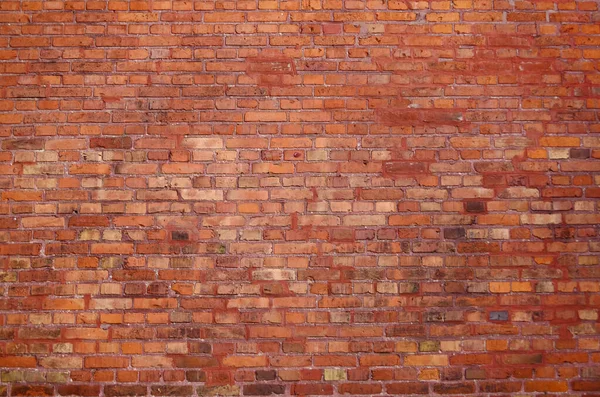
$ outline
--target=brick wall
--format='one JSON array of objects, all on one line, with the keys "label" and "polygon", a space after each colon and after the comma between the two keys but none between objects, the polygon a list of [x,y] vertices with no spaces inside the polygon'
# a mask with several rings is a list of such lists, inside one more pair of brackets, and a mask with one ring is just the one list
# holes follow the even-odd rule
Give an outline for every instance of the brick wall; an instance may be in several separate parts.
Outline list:
[{"label": "brick wall", "polygon": [[600,389],[600,263],[599,214],[600,183],[600,18],[598,2],[570,0],[285,0],[2,1],[0,12],[0,395],[162,396],[215,395],[543,395],[598,396]]}]

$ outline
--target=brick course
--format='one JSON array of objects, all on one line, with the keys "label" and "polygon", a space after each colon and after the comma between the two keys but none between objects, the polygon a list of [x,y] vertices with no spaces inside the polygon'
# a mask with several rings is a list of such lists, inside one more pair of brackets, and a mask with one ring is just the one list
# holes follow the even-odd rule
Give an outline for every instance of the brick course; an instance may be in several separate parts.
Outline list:
[{"label": "brick course", "polygon": [[0,8],[0,395],[10,396],[391,395],[543,395],[596,396],[600,389],[600,254],[600,122],[600,13],[598,1],[570,0],[229,0],[72,0],[36,1],[2,0]]}]

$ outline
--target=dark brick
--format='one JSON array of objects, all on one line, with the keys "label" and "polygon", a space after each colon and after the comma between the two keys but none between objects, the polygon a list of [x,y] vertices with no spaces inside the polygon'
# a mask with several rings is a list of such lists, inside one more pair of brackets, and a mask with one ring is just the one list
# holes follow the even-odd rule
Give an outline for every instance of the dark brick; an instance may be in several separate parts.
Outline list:
[{"label": "dark brick", "polygon": [[572,383],[572,390],[575,391],[581,391],[600,392],[600,381],[598,380],[574,380]]},{"label": "dark brick", "polygon": [[571,148],[569,152],[570,158],[579,159],[586,159],[590,158],[591,152],[592,151],[588,148]]},{"label": "dark brick", "polygon": [[197,394],[200,396],[240,396],[240,391],[238,386],[226,385],[221,385],[219,386],[202,386],[197,388]]},{"label": "dark brick", "polygon": [[475,385],[472,383],[459,383],[455,384],[447,383],[442,384],[434,384],[433,389],[435,393],[440,394],[471,394],[475,392]]},{"label": "dark brick", "polygon": [[96,396],[100,395],[100,385],[59,385],[57,388],[59,394],[65,396]]},{"label": "dark brick", "polygon": [[189,233],[184,231],[173,231],[172,234],[172,240],[179,241],[185,241],[189,240]]},{"label": "dark brick", "polygon": [[305,384],[294,384],[292,387],[292,393],[290,394],[303,396],[310,395],[333,395],[333,387],[331,384],[313,383],[307,383]]},{"label": "dark brick", "polygon": [[202,342],[198,342],[192,341],[188,343],[190,347],[190,352],[192,352],[198,354],[210,354],[212,351],[212,347],[210,343]]},{"label": "dark brick", "polygon": [[444,238],[447,239],[461,239],[465,237],[466,236],[466,232],[464,228],[460,227],[456,228],[444,229]]},{"label": "dark brick", "polygon": [[104,395],[108,397],[133,396],[147,396],[147,387],[140,385],[108,385],[104,387]]},{"label": "dark brick", "polygon": [[35,397],[54,396],[54,388],[50,386],[40,385],[13,385],[11,395],[14,396],[37,396]]},{"label": "dark brick", "polygon": [[386,328],[386,335],[389,337],[396,337],[417,336],[421,336],[425,335],[425,327],[421,325],[396,325],[398,326],[393,326]]},{"label": "dark brick", "polygon": [[522,386],[521,382],[492,382],[489,381],[485,382],[480,382],[480,391],[486,393],[512,393],[519,392]]},{"label": "dark brick", "polygon": [[286,353],[302,353],[305,351],[305,347],[303,343],[295,342],[284,342],[283,345],[283,351]]},{"label": "dark brick", "polygon": [[166,283],[151,283],[147,288],[147,294],[152,295],[167,295],[169,292],[169,285]]},{"label": "dark brick", "polygon": [[423,162],[418,162],[397,161],[393,162],[388,162],[384,163],[384,170],[387,174],[394,175],[417,175],[426,173],[428,169],[427,163]]},{"label": "dark brick", "polygon": [[276,378],[276,371],[274,370],[257,370],[256,373],[256,380],[260,381],[263,380],[275,380]]},{"label": "dark brick", "polygon": [[243,390],[243,395],[257,395],[264,396],[274,394],[285,394],[285,385],[279,384],[250,384],[248,385],[244,385]]},{"label": "dark brick", "polygon": [[151,386],[151,396],[189,396],[194,394],[194,390],[192,386],[185,386],[163,385]]},{"label": "dark brick", "polygon": [[447,368],[443,368],[441,372],[441,376],[442,380],[447,381],[454,381],[461,380],[463,377],[462,369],[457,367],[445,367]]},{"label": "dark brick", "polygon": [[115,149],[128,149],[132,147],[132,139],[129,137],[117,137],[113,138],[90,138],[90,148]]},{"label": "dark brick", "polygon": [[538,364],[542,362],[542,354],[533,353],[531,354],[511,354],[505,355],[502,359],[503,362],[507,364]]},{"label": "dark brick", "polygon": [[422,394],[429,394],[429,387],[427,383],[423,382],[404,382],[402,383],[394,383],[386,385],[386,392],[389,394],[399,395]]},{"label": "dark brick", "polygon": [[484,369],[472,368],[467,368],[465,372],[465,379],[467,380],[480,379],[486,379],[487,375],[486,371]]},{"label": "dark brick", "polygon": [[484,202],[474,201],[467,201],[466,204],[466,211],[472,213],[481,213],[486,211],[486,206]]},{"label": "dark brick", "polygon": [[189,382],[205,382],[207,378],[205,372],[203,371],[194,370],[190,371],[186,371],[186,380]]},{"label": "dark brick", "polygon": [[18,331],[19,338],[24,339],[56,339],[60,337],[61,333],[60,329],[54,329],[32,328],[23,328]]},{"label": "dark brick", "polygon": [[44,140],[39,138],[34,139],[21,139],[3,140],[2,144],[2,148],[6,150],[40,150],[44,148]]},{"label": "dark brick", "polygon": [[174,356],[173,359],[174,365],[179,368],[197,368],[214,367],[218,365],[218,361],[212,357],[188,356]]},{"label": "dark brick", "polygon": [[140,295],[145,293],[146,291],[146,286],[145,284],[137,283],[127,283],[126,285],[125,283],[124,291],[125,295]]},{"label": "dark brick", "polygon": [[509,317],[507,311],[493,311],[492,313],[491,311],[489,317],[491,321],[507,321]]}]

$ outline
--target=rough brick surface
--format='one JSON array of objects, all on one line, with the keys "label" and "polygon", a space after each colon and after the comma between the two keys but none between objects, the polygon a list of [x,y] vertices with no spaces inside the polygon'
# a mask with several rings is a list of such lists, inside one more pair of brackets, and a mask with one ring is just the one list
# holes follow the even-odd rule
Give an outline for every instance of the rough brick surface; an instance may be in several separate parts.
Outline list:
[{"label": "rough brick surface", "polygon": [[600,229],[600,10],[596,0],[216,0],[1,0],[0,9],[0,395],[24,396],[373,395],[537,395],[600,396]]}]

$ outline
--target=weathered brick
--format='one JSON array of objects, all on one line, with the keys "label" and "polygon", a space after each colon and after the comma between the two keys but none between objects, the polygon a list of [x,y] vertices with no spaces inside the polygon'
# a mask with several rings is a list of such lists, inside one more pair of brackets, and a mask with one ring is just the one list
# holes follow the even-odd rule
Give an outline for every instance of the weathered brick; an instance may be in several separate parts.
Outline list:
[{"label": "weathered brick", "polygon": [[186,386],[164,385],[159,386],[153,386],[150,391],[153,396],[190,396],[194,394],[194,390],[192,386]]},{"label": "weathered brick", "polygon": [[261,395],[259,396],[276,394],[280,395],[285,393],[285,386],[281,384],[250,384],[248,385],[244,385],[243,390],[243,395]]},{"label": "weathered brick", "polygon": [[104,388],[104,394],[108,397],[134,396],[143,396],[147,395],[147,387],[142,385],[106,385]]},{"label": "weathered brick", "polygon": [[54,387],[47,385],[25,385],[20,384],[12,386],[12,395],[15,396],[54,396]]},{"label": "weathered brick", "polygon": [[594,1],[320,1],[111,1],[0,1],[0,307],[2,351],[0,395],[215,395],[355,395],[590,394],[598,391],[598,332],[600,167],[598,3]]},{"label": "weathered brick", "polygon": [[100,385],[59,385],[57,388],[58,394],[66,396],[96,396],[100,394]]},{"label": "weathered brick", "polygon": [[525,382],[525,392],[566,392],[568,389],[568,385],[566,381],[545,381],[540,380],[536,381],[529,381]]}]

